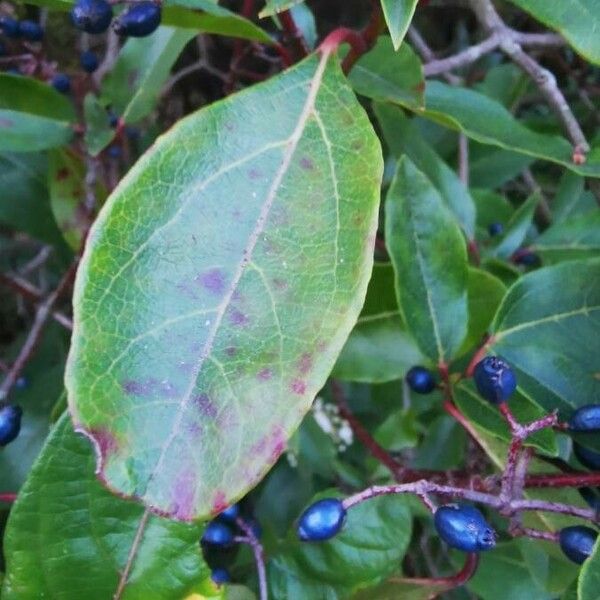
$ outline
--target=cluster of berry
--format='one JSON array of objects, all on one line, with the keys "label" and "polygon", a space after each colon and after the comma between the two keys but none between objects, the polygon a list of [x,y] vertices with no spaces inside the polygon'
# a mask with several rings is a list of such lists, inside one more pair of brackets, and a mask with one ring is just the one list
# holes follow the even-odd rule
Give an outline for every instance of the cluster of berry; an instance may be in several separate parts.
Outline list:
[{"label": "cluster of berry", "polygon": [[[241,514],[241,510],[239,504],[234,504],[222,511],[215,519],[208,523],[201,539],[201,544],[204,550],[205,558],[209,564],[213,563],[215,556],[210,553],[216,550],[226,550],[238,543],[251,543],[258,540],[261,536],[261,527],[255,519],[244,519]],[[229,582],[231,578],[228,570],[220,565],[220,559],[216,565],[212,566],[211,577],[214,582],[219,585]]]},{"label": "cluster of berry", "polygon": [[[71,19],[75,27],[81,31],[92,34],[100,34],[106,32],[112,21],[114,30],[119,36],[130,37],[144,37],[149,35],[157,29],[161,21],[161,4],[150,0],[143,0],[132,3],[113,20],[113,9],[111,4],[105,0],[77,0],[71,11]],[[0,16],[0,31],[7,38],[24,40],[30,42],[40,42],[44,36],[43,27],[37,22],[30,20],[23,20],[19,21],[9,16]],[[99,65],[98,57],[92,50],[86,50],[80,54],[80,65],[84,71],[91,74],[96,71]],[[66,73],[54,73],[49,82],[59,93],[68,94],[71,89],[71,79]],[[0,40],[0,56],[7,54],[7,46]],[[9,74],[20,75],[21,71],[16,67],[8,69]]]},{"label": "cluster of berry", "polygon": [[120,36],[137,37],[145,37],[154,32],[160,24],[161,18],[161,7],[159,3],[148,0],[143,0],[133,3],[113,20],[113,10],[111,4],[105,0],[77,0],[71,12],[72,22],[77,29],[92,34],[104,33],[113,21],[113,30]]},{"label": "cluster of berry", "polygon": [[[469,553],[476,553],[494,548],[496,541],[496,533],[478,509],[467,504],[452,503],[438,507],[434,514],[434,526],[441,539],[451,547]],[[299,518],[297,529],[298,537],[303,541],[323,541],[331,539],[341,530],[346,519],[347,511],[343,501],[337,498],[324,498],[310,505]],[[504,404],[516,390],[517,384],[514,372],[506,361],[496,356],[489,356],[477,363],[473,373],[475,384],[480,395],[494,405]],[[566,557],[581,565],[591,554],[598,534],[593,528],[582,526],[570,526],[560,530],[558,537],[559,544]],[[600,431],[600,403],[582,407],[575,411],[565,429],[575,432],[596,433]],[[413,391],[422,394],[429,394],[438,386],[433,373],[423,366],[415,366],[409,370],[406,376],[406,382]],[[600,470],[600,454],[575,443],[575,453],[582,464],[592,469]]]}]

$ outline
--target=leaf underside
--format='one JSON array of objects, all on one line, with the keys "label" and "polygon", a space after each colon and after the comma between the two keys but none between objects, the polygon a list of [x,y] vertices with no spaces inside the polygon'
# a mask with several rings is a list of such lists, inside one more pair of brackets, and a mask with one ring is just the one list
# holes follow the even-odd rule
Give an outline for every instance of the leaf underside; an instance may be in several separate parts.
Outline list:
[{"label": "leaf underside", "polygon": [[98,457],[98,474],[112,490],[138,499],[156,511],[184,521],[216,514],[258,482],[279,455],[327,377],[359,313],[371,269],[382,168],[381,150],[368,119],[347,85],[336,60],[326,53],[311,56],[280,76],[213,105],[181,121],[142,158],[107,201],[91,233],[77,278],[74,300],[74,335],[65,377],[74,423],[94,440]]}]

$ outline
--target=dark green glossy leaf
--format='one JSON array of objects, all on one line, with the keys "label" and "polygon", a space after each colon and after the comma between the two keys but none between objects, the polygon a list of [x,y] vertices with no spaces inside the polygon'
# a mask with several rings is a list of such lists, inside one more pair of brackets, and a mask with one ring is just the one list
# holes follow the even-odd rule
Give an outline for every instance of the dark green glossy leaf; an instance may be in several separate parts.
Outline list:
[{"label": "dark green glossy leaf", "polygon": [[387,36],[381,36],[372,50],[362,56],[352,69],[350,73],[350,80],[357,93],[378,101],[386,101],[412,107],[414,110],[424,108],[424,90],[425,84],[421,62],[411,48],[406,44],[401,45],[397,52],[393,50],[391,39]]},{"label": "dark green glossy leaf", "polygon": [[211,599],[221,597],[209,579],[210,571],[202,559],[199,543],[202,527],[183,524],[153,516],[140,505],[120,499],[104,489],[94,476],[95,457],[87,440],[73,432],[70,420],[65,414],[56,426],[10,514],[5,540],[6,574],[1,595],[5,599],[42,598],[105,600],[110,597],[118,600],[183,598],[196,591]]},{"label": "dark green glossy leaf", "polygon": [[534,161],[532,157],[492,146],[487,146],[470,139],[469,148],[469,182],[471,187],[494,189],[499,187],[516,177]]},{"label": "dark green glossy leaf", "polygon": [[572,146],[564,137],[535,132],[513,117],[511,113],[499,103],[476,91],[460,87],[448,85],[438,81],[429,81],[425,92],[426,110],[418,113],[439,123],[463,132],[468,136],[481,143],[494,145],[509,150],[562,165],[579,174],[594,177],[600,177],[600,148],[594,148],[587,156],[587,161],[582,165],[576,165],[572,160]]},{"label": "dark green glossy leaf", "polygon": [[493,351],[503,356],[519,370],[519,385],[539,404],[547,410],[558,408],[568,415],[572,409],[588,403],[600,395],[600,367],[595,350],[600,333],[600,259],[584,261],[571,261],[535,271],[524,276],[510,288],[496,315],[492,328],[495,339]]},{"label": "dark green glossy leaf", "polygon": [[348,511],[348,516],[343,529],[336,537],[325,543],[301,544],[295,554],[305,573],[316,580],[346,587],[353,587],[379,581],[388,576],[398,567],[410,542],[412,527],[411,513],[402,497],[384,496],[357,505]]},{"label": "dark green glossy leaf", "polygon": [[384,15],[393,43],[395,49],[399,48],[407,31],[417,6],[418,0],[381,0]]},{"label": "dark green glossy leaf", "polygon": [[[479,395],[471,381],[463,381],[457,386],[455,397],[456,403],[462,413],[489,433],[508,443],[512,439],[507,425],[496,407]],[[547,412],[521,392],[517,392],[511,397],[510,405],[514,415],[521,423],[527,423],[544,416]],[[543,430],[536,433],[526,440],[526,444],[536,448],[549,455],[556,456],[558,452],[554,431],[550,430]]]},{"label": "dark green glossy leaf", "polygon": [[578,600],[596,600],[600,599],[600,541],[597,541],[592,555],[582,566],[578,582],[578,592],[577,596]]},{"label": "dark green glossy leaf", "polygon": [[0,152],[0,223],[26,233],[33,237],[58,247],[62,253],[69,251],[56,224],[50,207],[47,183],[48,162],[45,154],[39,153],[16,153]]},{"label": "dark green glossy leaf", "polygon": [[557,224],[573,216],[589,212],[598,208],[595,197],[589,192],[584,191],[585,185],[585,179],[579,175],[569,172],[565,172],[562,177],[558,188],[552,202],[552,209],[553,223]]},{"label": "dark green glossy leaf", "polygon": [[398,163],[397,172],[386,199],[386,242],[396,273],[396,289],[403,320],[423,353],[436,363],[451,361],[467,333],[467,262],[465,244],[459,228],[440,196],[429,180],[414,165],[408,158],[404,157]]},{"label": "dark green glossy leaf", "polygon": [[600,12],[597,0],[566,0],[559,2],[549,2],[545,0],[509,0],[514,4],[518,6],[549,27],[554,29],[564,36],[576,51],[593,63],[600,64],[600,41],[598,34],[600,27]]},{"label": "dark green glossy leaf", "polygon": [[21,152],[30,152],[55,147],[69,142],[73,135],[72,123],[75,119],[74,109],[69,101],[50,86],[46,84],[28,77],[0,73],[0,151]]},{"label": "dark green glossy leaf", "polygon": [[503,195],[497,193],[489,190],[477,189],[471,191],[476,205],[477,221],[477,226],[485,230],[484,237],[489,239],[488,226],[493,223],[499,223],[506,227],[511,219],[514,212],[514,208]]},{"label": "dark green glossy leaf", "polygon": [[394,274],[392,266],[388,264],[379,264],[374,266],[363,310],[335,365],[332,375],[342,380],[378,383],[402,378],[411,366],[427,362],[418,349],[413,339],[406,331],[401,320],[394,289]]},{"label": "dark green glossy leaf", "polygon": [[327,53],[311,56],[281,75],[183,119],[138,162],[108,200],[94,226],[78,274],[74,301],[75,327],[66,378],[70,407],[78,426],[87,430],[98,446],[100,475],[109,487],[183,520],[210,515],[254,486],[275,461],[329,374],[359,313],[372,266],[382,167],[381,150],[367,117],[343,77],[336,58]]},{"label": "dark green glossy leaf", "polygon": [[418,469],[427,469],[442,470],[460,468],[465,458],[466,434],[463,428],[452,418],[443,414],[434,419],[429,426],[420,445],[414,461],[411,466]]},{"label": "dark green glossy leaf", "polygon": [[145,117],[154,109],[162,87],[169,75],[171,69],[187,42],[197,34],[192,30],[168,27],[161,27],[150,36],[141,38],[129,38],[120,52],[114,66],[103,81],[101,95],[103,103],[111,106],[111,110],[123,119],[127,123],[134,123]]},{"label": "dark green glossy leaf", "polygon": [[393,154],[399,158],[405,153],[419,170],[424,173],[435,186],[450,210],[454,213],[466,236],[470,239],[474,239],[475,221],[475,207],[474,202],[467,188],[452,169],[444,162],[424,137],[415,119],[408,119],[400,108],[382,103],[375,103],[374,111],[383,131],[384,137]]},{"label": "dark green glossy leaf", "polygon": [[497,277],[483,270],[469,267],[468,272],[468,332],[460,350],[461,354],[481,344],[484,335],[488,329],[499,305],[506,292],[506,287]]},{"label": "dark green glossy leaf", "polygon": [[536,207],[540,200],[540,194],[534,193],[516,210],[506,225],[506,229],[499,242],[491,251],[492,256],[506,259],[512,255],[522,244],[532,223],[533,218]]},{"label": "dark green glossy leaf", "polygon": [[553,226],[546,230],[541,236],[537,238],[531,249],[542,256],[544,264],[554,262],[600,256],[600,210],[597,209],[591,212],[575,216]]}]

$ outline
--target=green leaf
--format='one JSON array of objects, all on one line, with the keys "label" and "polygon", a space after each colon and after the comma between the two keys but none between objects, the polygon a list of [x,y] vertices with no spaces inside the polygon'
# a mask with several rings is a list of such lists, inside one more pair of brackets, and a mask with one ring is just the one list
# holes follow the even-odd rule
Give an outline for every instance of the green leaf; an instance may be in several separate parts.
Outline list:
[{"label": "green leaf", "polygon": [[305,1],[303,0],[266,0],[265,6],[259,13],[259,17],[263,18],[274,15],[280,12],[287,10],[296,5]]},{"label": "green leaf", "polygon": [[476,189],[471,191],[476,206],[477,220],[477,226],[485,231],[484,236],[489,240],[488,226],[493,223],[501,223],[505,228],[511,219],[514,212],[513,206],[504,196],[490,190]]},{"label": "green leaf", "polygon": [[577,596],[578,600],[600,600],[600,541],[597,540],[592,555],[584,562],[579,575],[578,583]]},{"label": "green leaf", "polygon": [[430,600],[448,589],[449,585],[429,583],[427,585],[412,583],[411,579],[394,578],[377,586],[359,590],[357,593],[352,596],[352,600],[424,600]]},{"label": "green leaf", "polygon": [[491,323],[496,311],[506,292],[506,288],[502,282],[492,274],[480,269],[469,267],[468,272],[468,331],[459,353],[462,354],[480,344]]},{"label": "green leaf", "polygon": [[98,445],[100,474],[110,488],[182,520],[208,516],[255,485],[275,461],[329,374],[358,316],[372,266],[382,167],[381,149],[367,117],[345,80],[336,59],[327,53],[311,56],[283,74],[186,117],[154,144],[107,201],[93,229],[78,273],[74,302],[75,331],[66,377],[70,408],[79,427],[85,429]]},{"label": "green leaf", "polygon": [[198,541],[202,532],[202,526],[181,524],[152,515],[140,505],[118,498],[103,488],[94,475],[95,457],[87,440],[73,432],[69,417],[65,414],[56,426],[11,511],[5,536],[6,575],[1,596],[7,600],[29,598],[47,598],[103,600],[114,597],[123,600],[181,598],[196,591],[212,598],[220,597],[209,580],[210,570],[203,561]]},{"label": "green leaf", "polygon": [[343,530],[332,540],[321,543],[299,543],[295,555],[296,559],[302,566],[304,573],[315,580],[346,587],[354,587],[380,581],[396,570],[407,549],[412,534],[412,516],[405,499],[397,496],[383,496],[362,503],[350,509]]},{"label": "green leaf", "polygon": [[448,85],[438,81],[428,81],[425,93],[426,110],[417,113],[441,124],[463,132],[469,137],[481,143],[492,145],[562,165],[579,174],[594,177],[600,177],[600,148],[594,148],[587,156],[587,161],[582,165],[577,165],[572,162],[573,147],[564,137],[535,132],[513,117],[511,113],[499,103],[483,94],[470,89]]},{"label": "green leaf", "polygon": [[572,216],[589,212],[598,208],[595,197],[589,192],[584,191],[585,185],[585,178],[570,172],[565,172],[562,177],[554,198],[552,202],[552,209],[553,223],[557,224]]},{"label": "green leaf", "polygon": [[0,151],[21,152],[31,152],[59,146],[68,143],[73,135],[72,123],[75,119],[74,109],[69,101],[50,86],[46,84],[28,77],[0,73]]},{"label": "green leaf", "polygon": [[[506,423],[495,406],[480,396],[475,389],[472,381],[462,381],[455,389],[455,401],[462,413],[471,421],[477,424],[481,428],[508,444],[511,440],[510,432]],[[522,392],[518,391],[511,399],[511,409],[519,422],[524,423],[530,422],[543,417],[547,412]],[[547,429],[537,432],[526,440],[525,444],[535,448],[550,456],[557,456],[558,450],[555,435],[552,430]]]},{"label": "green leaf", "polygon": [[350,81],[357,93],[378,101],[397,103],[404,106],[409,106],[415,110],[422,109],[424,105],[424,91],[425,85],[422,66],[420,61],[408,44],[402,44],[396,53],[388,36],[380,36],[374,48],[360,58],[350,71]]},{"label": "green leaf", "polygon": [[400,108],[381,103],[375,103],[373,108],[378,121],[381,126],[385,139],[393,154],[399,158],[405,153],[436,187],[450,210],[454,213],[466,236],[470,239],[474,239],[475,221],[475,207],[474,202],[467,188],[452,169],[444,162],[423,136],[415,119],[408,119]]},{"label": "green leaf", "polygon": [[399,160],[396,174],[388,193],[386,201],[386,242],[396,273],[396,289],[403,320],[423,353],[436,363],[446,362],[452,359],[467,333],[467,261],[465,245],[459,228],[440,196],[431,183],[414,165],[408,158],[404,157]]},{"label": "green leaf", "polygon": [[372,274],[363,310],[336,363],[332,375],[342,380],[381,383],[404,377],[407,370],[414,365],[426,362],[411,336],[406,332],[401,320],[394,289],[394,272],[391,264],[375,264]]},{"label": "green leaf", "polygon": [[540,254],[545,264],[554,262],[600,256],[600,210],[596,209],[592,212],[572,217],[547,229],[542,235],[538,237],[532,247],[533,251]]},{"label": "green leaf", "polygon": [[95,157],[112,141],[115,135],[115,130],[110,127],[110,120],[105,103],[102,103],[98,97],[89,92],[84,99],[84,113],[86,128],[84,136],[84,141],[90,154]]},{"label": "green leaf", "polygon": [[540,200],[540,194],[536,192],[529,197],[514,213],[506,226],[506,230],[499,242],[491,251],[491,255],[500,258],[508,258],[520,247],[524,240],[531,225],[536,207]]},{"label": "green leaf", "polygon": [[50,203],[56,222],[66,241],[74,251],[78,251],[82,246],[82,236],[87,227],[89,218],[83,205],[85,196],[85,168],[83,162],[74,152],[67,149],[50,151],[49,155],[48,186],[50,197]]},{"label": "green leaf", "polygon": [[596,356],[596,347],[600,332],[600,259],[584,261],[572,261],[541,269],[524,276],[511,287],[499,308],[492,326],[494,337],[493,351],[505,357],[519,372],[519,385],[539,404],[547,410],[559,409],[568,415],[572,409],[588,403],[594,398],[600,397],[600,380],[598,362],[589,358]]},{"label": "green leaf", "polygon": [[561,2],[548,2],[544,0],[509,0],[514,4],[518,6],[546,25],[558,31],[578,53],[593,63],[600,64],[600,40],[598,36],[598,30],[600,30],[600,14],[597,0],[565,0]]},{"label": "green leaf", "polygon": [[515,178],[535,160],[530,156],[509,151],[496,147],[483,145],[471,140],[469,146],[469,183],[472,188],[482,188],[495,189]]},{"label": "green leaf", "polygon": [[119,53],[114,66],[103,81],[101,93],[103,104],[107,105],[127,123],[134,123],[144,118],[154,109],[162,87],[169,75],[171,69],[187,42],[197,34],[193,31],[168,27],[161,27],[150,36],[141,38],[129,38]]},{"label": "green leaf", "polygon": [[51,244],[60,249],[63,255],[68,249],[57,226],[50,207],[47,180],[48,163],[46,155],[41,153],[16,153],[0,152],[0,223],[26,233],[37,239]]},{"label": "green leaf", "polygon": [[399,48],[405,36],[417,6],[418,0],[381,0],[384,15],[395,49]]}]

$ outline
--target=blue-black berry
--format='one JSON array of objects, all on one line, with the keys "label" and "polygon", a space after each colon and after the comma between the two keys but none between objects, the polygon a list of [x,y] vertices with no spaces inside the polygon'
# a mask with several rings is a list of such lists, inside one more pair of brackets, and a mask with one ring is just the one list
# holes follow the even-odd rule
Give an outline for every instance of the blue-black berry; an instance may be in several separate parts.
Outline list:
[{"label": "blue-black berry", "polygon": [[591,554],[598,534],[596,530],[583,526],[572,526],[561,529],[559,533],[559,543],[563,552],[569,559],[578,564],[582,564]]},{"label": "blue-black berry", "polygon": [[206,528],[201,539],[201,543],[217,546],[229,546],[233,541],[233,533],[229,526],[219,521],[211,521]]},{"label": "blue-black berry", "polygon": [[65,94],[69,93],[71,88],[70,77],[63,73],[58,73],[54,75],[51,81],[51,85],[59,92]]},{"label": "blue-black berry", "polygon": [[513,257],[513,263],[525,266],[534,266],[538,265],[540,261],[538,256],[534,253],[530,251],[526,250],[517,251]]},{"label": "blue-black berry", "polygon": [[130,7],[118,16],[113,25],[114,30],[119,36],[140,37],[146,37],[155,31],[160,24],[161,18],[161,5],[154,2],[145,0],[131,5]]},{"label": "blue-black berry", "polygon": [[24,376],[19,376],[15,382],[14,387],[17,390],[23,390],[27,388],[29,384],[29,383],[28,379]]},{"label": "blue-black berry", "polygon": [[113,11],[111,5],[105,0],[77,0],[71,11],[71,17],[73,24],[77,29],[93,34],[99,34],[104,32],[108,29],[113,17]]},{"label": "blue-black berry", "polygon": [[436,386],[436,382],[432,372],[422,366],[414,366],[406,373],[406,381],[411,390],[420,394],[427,394],[432,392]]},{"label": "blue-black berry", "polygon": [[227,569],[221,568],[214,568],[211,573],[211,578],[214,583],[218,585],[222,585],[228,583],[231,579],[229,573]]},{"label": "blue-black berry", "polygon": [[584,432],[593,432],[600,431],[600,404],[590,404],[578,408],[572,415],[568,423],[568,427],[571,431]]},{"label": "blue-black berry", "polygon": [[297,533],[299,537],[302,541],[322,541],[327,540],[335,536],[341,529],[345,521],[346,515],[346,511],[340,499],[335,498],[326,498],[316,502],[308,507],[302,514],[298,522]]},{"label": "blue-black berry", "polygon": [[19,22],[19,35],[26,40],[35,42],[43,40],[43,28],[36,22],[29,20],[24,20]]},{"label": "blue-black berry", "polygon": [[501,223],[495,222],[497,223],[491,223],[488,227],[488,232],[490,236],[497,236],[502,234],[504,230],[502,223]]},{"label": "blue-black berry", "polygon": [[233,504],[221,512],[218,516],[219,519],[230,522],[234,522],[240,514],[239,504]]},{"label": "blue-black berry", "polygon": [[496,404],[500,404],[506,401],[516,389],[516,378],[512,369],[504,359],[496,356],[487,356],[475,366],[474,373],[474,378],[476,386],[481,396],[490,402]]},{"label": "blue-black berry", "polygon": [[5,16],[0,16],[0,29],[6,37],[11,38],[16,38],[20,36],[19,27],[19,22],[11,17]]},{"label": "blue-black berry", "polygon": [[118,128],[119,122],[119,118],[118,116],[114,114],[110,114],[109,117],[109,126],[114,129]]},{"label": "blue-black berry", "polygon": [[114,160],[118,160],[122,155],[122,151],[121,147],[116,145],[111,145],[107,150],[108,156]]},{"label": "blue-black berry", "polygon": [[589,469],[595,471],[600,471],[600,452],[595,451],[590,449],[575,442],[574,441],[573,447],[574,453],[578,460],[582,464]]},{"label": "blue-black berry", "polygon": [[0,408],[0,446],[4,446],[8,444],[18,437],[20,430],[21,424],[22,410],[20,406],[16,405],[6,405]]},{"label": "blue-black berry", "polygon": [[88,50],[81,53],[80,60],[80,64],[83,70],[88,73],[92,73],[96,71],[99,65],[99,61],[97,55],[92,51]]},{"label": "blue-black berry", "polygon": [[496,543],[496,533],[487,522],[481,512],[472,506],[459,504],[450,504],[439,507],[436,511],[434,517],[434,524],[437,532],[441,539],[447,543],[450,547],[470,553],[488,550],[494,547]]},{"label": "blue-black berry", "polygon": [[7,49],[4,43],[0,40],[0,57],[5,56],[7,53]]}]

